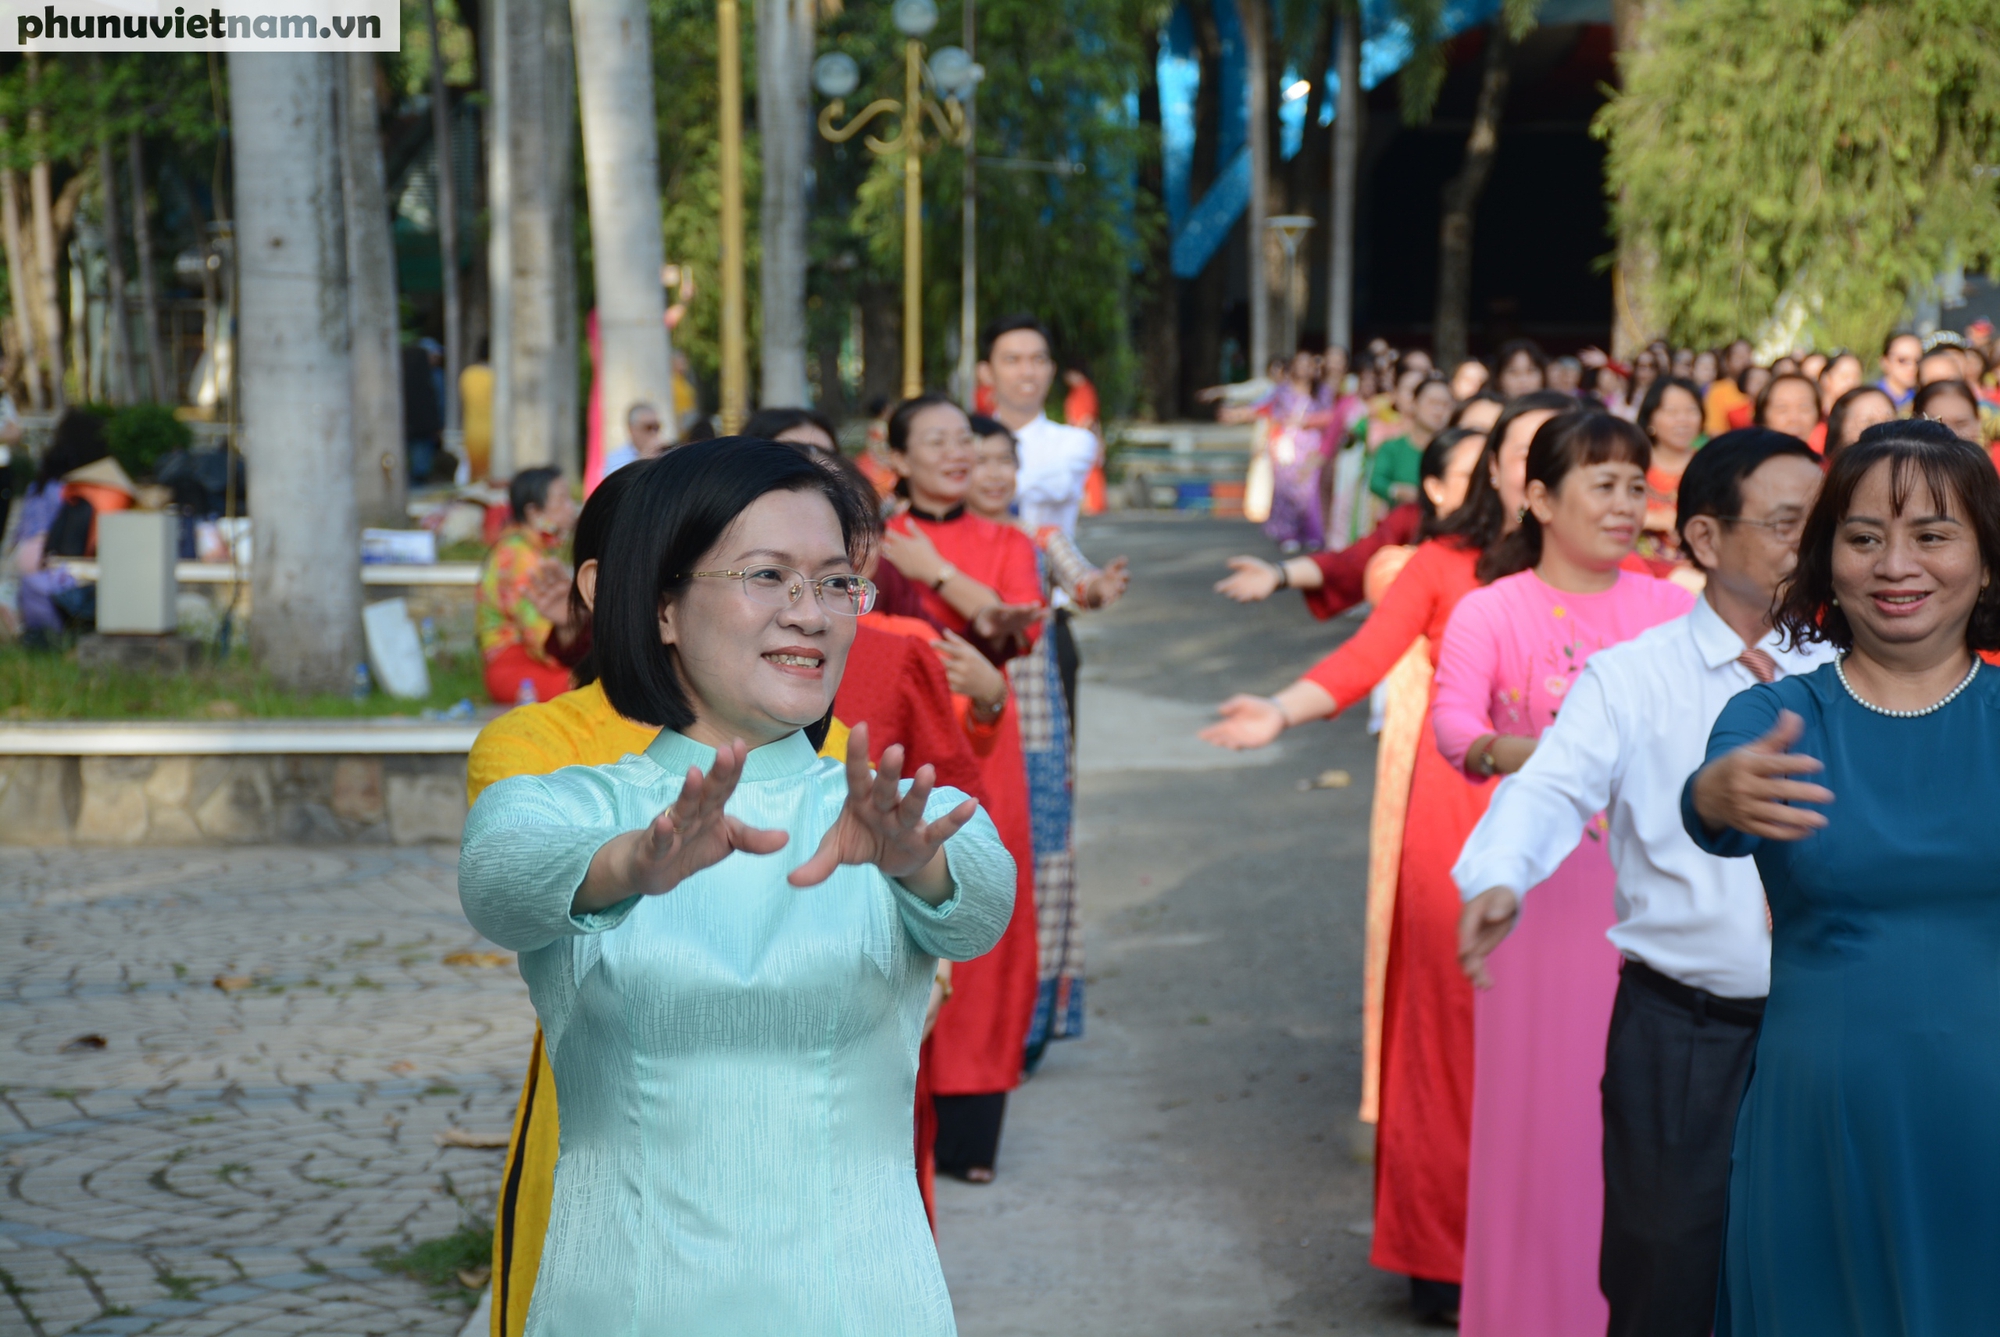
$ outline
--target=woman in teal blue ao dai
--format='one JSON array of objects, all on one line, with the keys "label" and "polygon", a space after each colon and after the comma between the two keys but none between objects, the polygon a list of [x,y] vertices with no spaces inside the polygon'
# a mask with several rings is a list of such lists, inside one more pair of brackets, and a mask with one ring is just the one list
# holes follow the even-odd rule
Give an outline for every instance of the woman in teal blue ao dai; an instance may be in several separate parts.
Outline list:
[{"label": "woman in teal blue ao dai", "polygon": [[856,726],[846,766],[815,753],[870,585],[855,574],[867,505],[795,447],[728,439],[689,446],[642,465],[605,550],[594,631],[606,693],[622,714],[664,726],[643,756],[493,784],[472,809],[463,843],[459,887],[468,919],[493,942],[516,950],[545,1034],[562,1113],[552,1219],[526,1329],[534,1337],[817,1337],[953,1333],[952,1311],[915,1180],[911,1116],[917,1052],[937,959],[976,957],[997,942],[1011,915],[1015,871],[989,820],[960,792],[933,788],[929,767],[902,781],[898,747],[869,770],[864,726]]},{"label": "woman in teal blue ao dai", "polygon": [[1985,455],[1934,422],[1894,422],[1871,429],[1836,459],[1802,536],[1798,567],[1777,618],[1795,637],[1830,640],[1847,654],[1816,672],[1749,689],[1729,702],[1712,730],[1706,764],[1683,792],[1684,823],[1696,843],[1719,855],[1755,857],[1773,918],[1771,990],[1733,1149],[1716,1337],[1923,1337],[2000,1329],[2000,879],[2000,673],[1974,653],[2000,647],[2000,483]]}]

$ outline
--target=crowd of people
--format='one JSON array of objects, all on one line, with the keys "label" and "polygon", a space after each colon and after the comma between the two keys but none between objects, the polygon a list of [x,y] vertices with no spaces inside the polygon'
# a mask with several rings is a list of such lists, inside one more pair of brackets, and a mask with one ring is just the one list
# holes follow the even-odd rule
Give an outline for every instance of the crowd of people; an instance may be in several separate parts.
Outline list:
[{"label": "crowd of people", "polygon": [[598,1331],[949,1333],[952,1314],[925,1221],[935,1171],[980,1184],[995,1177],[1007,1097],[1055,1041],[1082,1034],[1086,1008],[1071,821],[1078,656],[1070,618],[1115,603],[1128,584],[1124,561],[1093,566],[1072,536],[1101,452],[1096,435],[1043,414],[1056,372],[1049,332],[1025,315],[996,323],[984,341],[992,417],[927,394],[894,406],[872,471],[842,455],[827,422],[805,409],[765,410],[735,436],[640,455],[611,470],[575,513],[557,477],[526,469],[512,481],[512,524],[489,563],[480,623],[495,697],[520,703],[485,727],[471,753],[460,893],[474,926],[518,953],[538,1015],[494,1234],[494,1335]]},{"label": "crowd of people", "polygon": [[1376,1124],[1373,1264],[1409,1278],[1415,1310],[1481,1337],[1597,1337],[1977,1331],[2000,1301],[1984,1262],[2000,1242],[2000,1157],[1990,1136],[2000,1082],[1987,1032],[1999,1011],[2000,899],[1990,893],[1994,842],[1977,813],[2000,781],[2000,687],[1981,664],[2000,661],[2000,509],[1992,330],[1888,338],[1872,371],[1852,351],[1790,353],[1759,366],[1747,340],[1703,354],[1656,345],[1625,366],[1594,351],[1553,361],[1526,341],[1442,374],[1425,355],[1374,348],[1351,375],[1339,348],[1274,365],[1269,390],[1222,412],[1261,423],[1279,561],[1237,556],[1217,590],[1244,603],[1296,587],[1319,619],[1368,604],[1366,620],[1334,651],[1277,694],[1231,696],[1202,736],[1222,748],[1253,749],[1374,696],[1379,733],[1366,910],[1363,1119]]}]

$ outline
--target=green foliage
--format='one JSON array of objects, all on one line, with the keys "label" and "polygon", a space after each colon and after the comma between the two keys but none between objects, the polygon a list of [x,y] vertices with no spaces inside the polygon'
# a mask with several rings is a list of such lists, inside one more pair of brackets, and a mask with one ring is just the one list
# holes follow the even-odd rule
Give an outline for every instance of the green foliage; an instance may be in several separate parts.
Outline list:
[{"label": "green foliage", "polygon": [[171,407],[163,404],[148,403],[132,405],[110,412],[106,424],[106,440],[112,454],[129,475],[136,479],[152,475],[160,459],[173,451],[186,449],[192,444],[192,429],[176,417]]},{"label": "green foliage", "polygon": [[[1400,112],[1404,123],[1413,125],[1428,123],[1448,71],[1446,44],[1443,34],[1446,0],[1396,0],[1396,11],[1409,28],[1414,51],[1397,76]],[[1517,41],[1536,26],[1542,0],[1501,0],[1501,17],[1512,36]]]},{"label": "green foliage", "polygon": [[8,703],[0,719],[75,720],[139,718],[329,718],[413,715],[425,707],[444,709],[465,698],[481,703],[486,699],[481,662],[476,654],[455,658],[441,657],[429,665],[433,693],[427,701],[404,701],[377,692],[358,702],[345,693],[302,695],[280,688],[240,651],[221,663],[207,663],[182,673],[167,674],[106,667],[80,670],[72,653],[34,652],[8,645],[0,646],[0,700]]},{"label": "green foliage", "polygon": [[[660,164],[664,257],[692,272],[695,293],[675,333],[675,352],[686,353],[700,376],[711,380],[718,374],[720,349],[721,168],[719,71],[714,0],[650,0],[654,90]],[[759,303],[755,299],[760,257],[758,208],[762,168],[755,125],[757,70],[754,3],[739,5],[745,134],[742,174],[745,208],[746,323],[750,348],[757,347]]]},{"label": "green foliage", "polygon": [[1685,0],[1656,10],[1624,67],[1625,89],[1600,114],[1596,130],[1610,145],[1607,175],[1617,229],[1656,258],[1644,298],[1677,342],[1712,343],[1759,328],[1790,298],[1804,304],[1807,338],[1858,347],[1876,344],[1898,319],[1910,289],[1930,282],[1953,259],[1970,266],[2000,257],[2000,219],[1992,164],[2000,163],[2000,0]]},{"label": "green foliage", "polygon": [[[981,319],[1016,311],[1034,312],[1055,330],[1064,360],[1087,362],[1110,413],[1129,406],[1137,381],[1129,318],[1141,298],[1139,267],[1162,221],[1133,178],[1143,156],[1158,150],[1129,107],[1150,75],[1140,34],[1163,16],[1151,0],[1075,0],[1056,6],[1036,0],[981,0],[975,53],[987,74],[977,93],[976,154],[993,160],[1084,163],[1081,176],[982,164],[977,169],[979,300]],[[902,162],[874,157],[860,139],[820,146],[813,245],[814,338],[838,338],[849,303],[869,299],[899,301],[902,254]],[[929,384],[940,384],[948,370],[947,337],[958,330],[964,151],[946,147],[925,158],[925,365]],[[879,97],[900,97],[903,77],[902,39],[892,26],[888,5],[853,5],[822,28],[819,48],[849,52],[863,68],[864,84],[846,101],[850,112]],[[929,42],[938,47],[961,40],[958,7],[946,4]],[[870,128],[893,134],[893,120]]]}]

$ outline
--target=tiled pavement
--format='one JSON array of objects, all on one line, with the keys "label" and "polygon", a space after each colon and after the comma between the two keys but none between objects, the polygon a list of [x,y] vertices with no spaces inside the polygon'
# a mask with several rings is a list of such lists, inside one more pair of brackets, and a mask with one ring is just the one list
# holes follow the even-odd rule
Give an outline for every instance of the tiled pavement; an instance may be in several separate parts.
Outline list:
[{"label": "tiled pavement", "polygon": [[435,1302],[421,1284],[368,1267],[368,1250],[449,1235],[465,1221],[489,1221],[502,1153],[437,1143],[446,1126],[489,1134],[508,1128],[533,1016],[513,962],[479,939],[457,910],[454,848],[431,849],[162,851],[0,850],[0,1297],[0,1334],[455,1334],[464,1312]]}]

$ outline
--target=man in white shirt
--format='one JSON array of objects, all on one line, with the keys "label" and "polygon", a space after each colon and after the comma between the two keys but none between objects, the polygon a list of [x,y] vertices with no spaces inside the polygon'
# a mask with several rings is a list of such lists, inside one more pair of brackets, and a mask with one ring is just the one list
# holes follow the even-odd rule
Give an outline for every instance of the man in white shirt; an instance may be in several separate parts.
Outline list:
[{"label": "man in white shirt", "polygon": [[1080,428],[1055,424],[1047,418],[1044,407],[1057,370],[1047,329],[1033,316],[1015,315],[998,320],[985,331],[986,353],[979,366],[979,376],[993,386],[995,401],[994,417],[1015,433],[1019,457],[1017,500],[1021,516],[1033,529],[1052,524],[1073,538],[1086,480],[1098,456],[1097,436]]},{"label": "man in white shirt", "polygon": [[1603,1094],[1604,1211],[1599,1282],[1610,1304],[1609,1337],[1707,1337],[1713,1321],[1734,1125],[1768,991],[1770,939],[1761,885],[1753,861],[1717,859],[1698,850],[1682,828],[1679,797],[1687,776],[1700,767],[1710,729],[1728,699],[1757,682],[1809,671],[1826,659],[1824,646],[1785,650],[1769,619],[1777,587],[1795,566],[1799,532],[1821,482],[1820,461],[1801,440],[1765,428],[1723,433],[1696,455],[1680,482],[1678,524],[1683,548],[1708,576],[1705,594],[1688,615],[1593,655],[1524,768],[1501,785],[1453,869],[1466,904],[1460,932],[1461,962],[1475,983],[1486,986],[1485,961],[1516,923],[1521,897],[1558,868],[1597,811],[1607,815],[1618,921],[1607,935],[1625,958],[1608,1036]]}]

